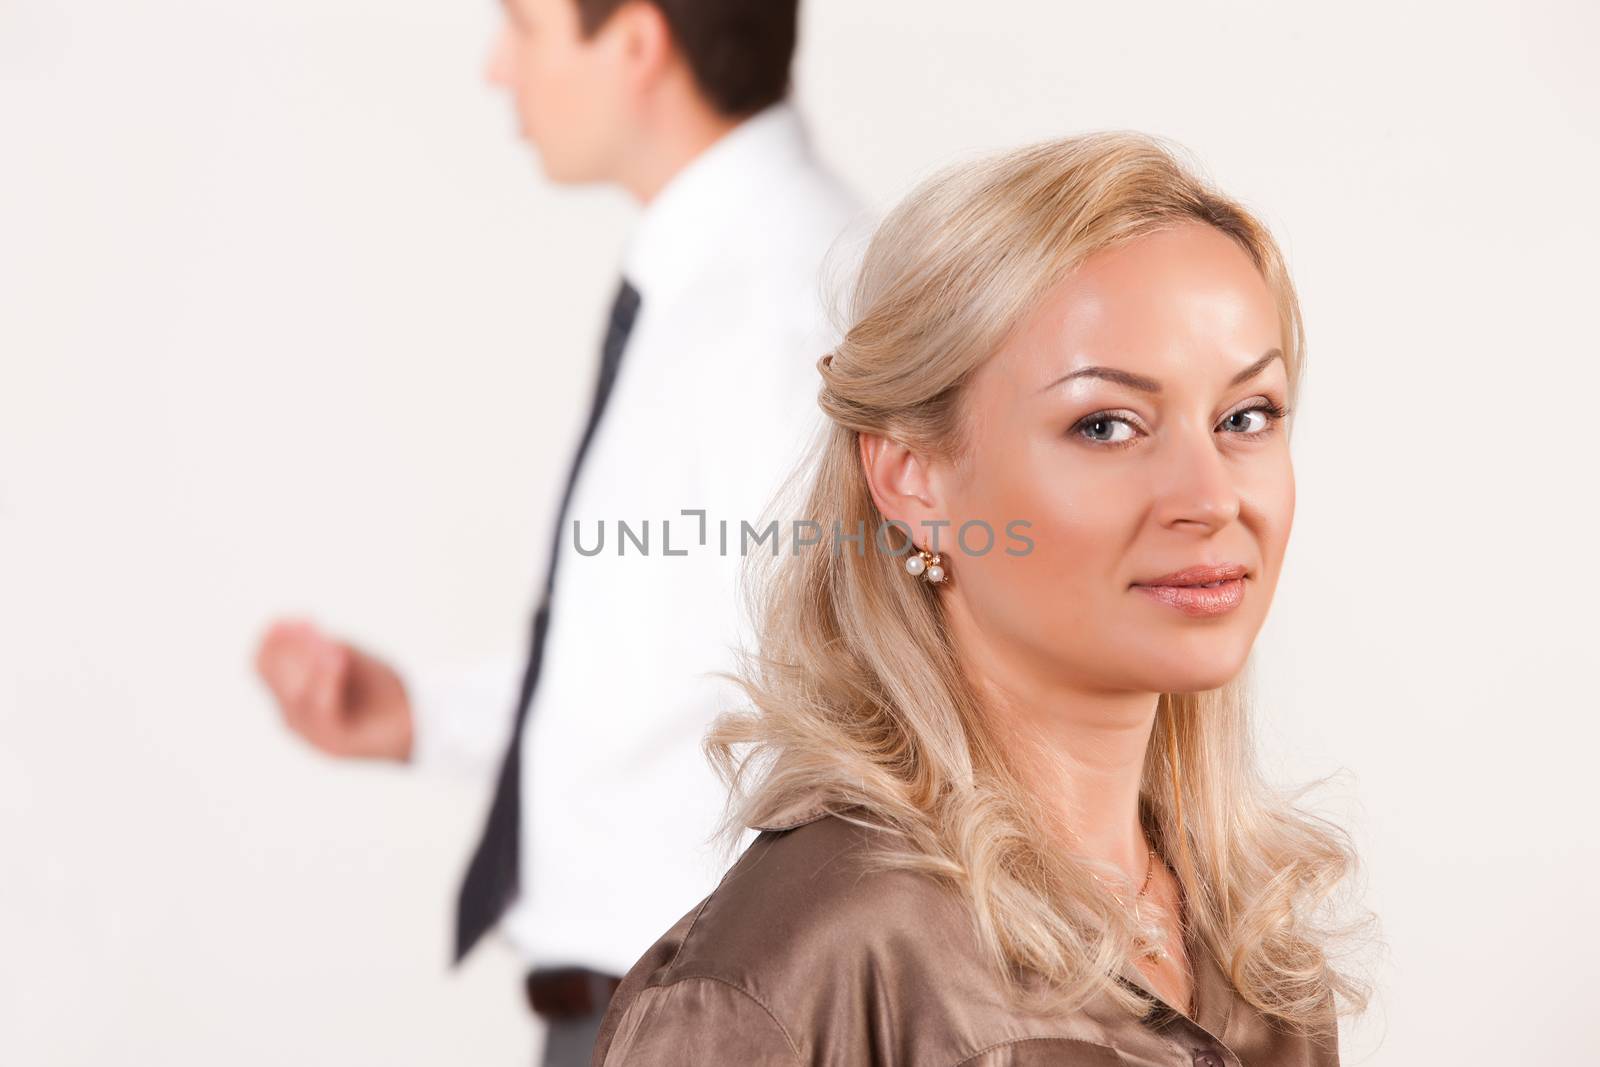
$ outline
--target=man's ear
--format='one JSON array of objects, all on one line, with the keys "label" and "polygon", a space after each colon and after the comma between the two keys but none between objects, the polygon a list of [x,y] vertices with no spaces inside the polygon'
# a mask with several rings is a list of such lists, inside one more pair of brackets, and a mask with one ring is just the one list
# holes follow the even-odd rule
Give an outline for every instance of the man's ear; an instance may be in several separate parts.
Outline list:
[{"label": "man's ear", "polygon": [[619,7],[609,18],[607,29],[617,34],[617,44],[635,87],[642,87],[655,80],[671,63],[675,54],[675,45],[669,24],[658,6],[645,0],[631,0]]},{"label": "man's ear", "polygon": [[882,435],[862,433],[857,436],[863,471],[876,506],[885,519],[903,522],[913,531],[913,538],[919,545],[927,542],[929,527],[923,523],[944,519],[944,509],[927,459],[900,442]]}]

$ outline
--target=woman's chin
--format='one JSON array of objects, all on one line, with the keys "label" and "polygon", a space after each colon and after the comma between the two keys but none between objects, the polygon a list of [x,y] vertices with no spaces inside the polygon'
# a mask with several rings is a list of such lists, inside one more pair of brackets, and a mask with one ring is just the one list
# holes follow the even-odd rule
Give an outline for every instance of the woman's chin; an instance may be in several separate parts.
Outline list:
[{"label": "woman's chin", "polygon": [[1179,649],[1165,649],[1145,659],[1146,668],[1140,671],[1143,680],[1140,688],[1151,692],[1184,693],[1202,692],[1220,688],[1237,678],[1244,667],[1248,649],[1242,655],[1230,642],[1226,648],[1199,649],[1190,647]]}]

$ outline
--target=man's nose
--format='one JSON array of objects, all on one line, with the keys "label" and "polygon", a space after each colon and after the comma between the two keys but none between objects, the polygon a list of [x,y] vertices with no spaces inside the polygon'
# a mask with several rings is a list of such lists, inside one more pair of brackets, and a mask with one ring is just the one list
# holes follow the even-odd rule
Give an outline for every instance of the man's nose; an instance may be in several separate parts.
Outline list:
[{"label": "man's nose", "polygon": [[507,84],[509,42],[504,28],[495,37],[484,63],[483,74],[486,82],[493,86],[502,86]]}]

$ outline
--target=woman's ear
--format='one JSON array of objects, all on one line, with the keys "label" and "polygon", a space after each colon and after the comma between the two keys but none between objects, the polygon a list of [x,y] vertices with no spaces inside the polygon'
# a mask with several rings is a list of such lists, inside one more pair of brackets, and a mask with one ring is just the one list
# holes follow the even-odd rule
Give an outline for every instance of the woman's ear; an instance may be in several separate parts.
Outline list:
[{"label": "woman's ear", "polygon": [[929,461],[899,441],[877,434],[860,433],[857,438],[865,478],[879,512],[887,519],[903,522],[914,531],[914,539],[919,545],[925,541],[926,522],[944,519],[943,508],[931,475]]}]

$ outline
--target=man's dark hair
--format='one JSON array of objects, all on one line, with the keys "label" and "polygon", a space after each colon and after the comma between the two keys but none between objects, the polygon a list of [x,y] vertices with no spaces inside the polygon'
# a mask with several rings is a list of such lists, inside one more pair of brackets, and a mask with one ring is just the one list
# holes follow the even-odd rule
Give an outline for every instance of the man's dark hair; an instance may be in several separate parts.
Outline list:
[{"label": "man's dark hair", "polygon": [[[791,62],[796,46],[798,0],[649,0],[662,14],[702,93],[719,112],[730,117],[744,117],[782,99],[789,88]],[[576,0],[583,36],[591,37],[626,0]]]}]

